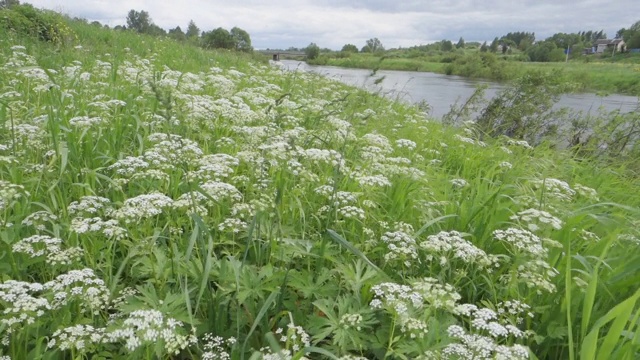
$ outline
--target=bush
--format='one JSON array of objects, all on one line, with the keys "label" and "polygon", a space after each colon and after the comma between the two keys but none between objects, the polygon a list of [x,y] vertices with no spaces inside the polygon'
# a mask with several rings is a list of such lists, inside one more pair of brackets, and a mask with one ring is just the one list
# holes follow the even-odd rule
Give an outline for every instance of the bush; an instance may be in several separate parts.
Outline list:
[{"label": "bush", "polygon": [[69,40],[75,37],[74,33],[67,25],[63,17],[56,13],[49,11],[38,10],[28,3],[23,5],[17,5],[4,9],[0,10],[0,27],[19,35],[37,37],[39,40],[58,44]]}]

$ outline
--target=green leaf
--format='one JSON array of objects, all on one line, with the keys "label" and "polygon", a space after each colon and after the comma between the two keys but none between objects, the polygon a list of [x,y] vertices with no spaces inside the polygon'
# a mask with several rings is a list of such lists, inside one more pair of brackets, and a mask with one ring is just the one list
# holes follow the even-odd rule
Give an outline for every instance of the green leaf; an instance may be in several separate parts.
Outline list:
[{"label": "green leaf", "polygon": [[311,353],[315,353],[323,355],[331,359],[338,360],[338,357],[326,350],[321,348],[311,346],[309,347],[305,347],[304,349],[304,353],[306,354]]},{"label": "green leaf", "polygon": [[[581,360],[607,359],[619,342],[625,327],[640,295],[640,289],[635,294],[620,303],[610,310],[603,316],[597,320],[591,330],[584,339],[580,351],[580,356]],[[601,346],[596,355],[600,329],[612,320],[613,322]]]},{"label": "green leaf", "polygon": [[244,353],[248,341],[260,322],[267,312],[269,308],[275,301],[280,292],[280,288],[274,290],[266,300],[262,306],[255,319],[243,343],[242,347],[241,352]]},{"label": "green leaf", "polygon": [[374,269],[388,279],[391,278],[379,268],[371,261],[367,258],[365,254],[355,247],[345,239],[334,231],[330,229],[327,229],[327,232],[331,238],[346,248],[355,255],[359,257]]}]

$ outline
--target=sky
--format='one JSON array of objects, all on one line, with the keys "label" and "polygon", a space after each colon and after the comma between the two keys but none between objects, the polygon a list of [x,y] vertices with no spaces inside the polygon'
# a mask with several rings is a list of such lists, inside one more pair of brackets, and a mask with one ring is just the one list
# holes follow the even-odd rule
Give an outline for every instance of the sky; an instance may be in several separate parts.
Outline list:
[{"label": "sky", "polygon": [[385,48],[409,47],[447,39],[456,43],[461,36],[466,41],[490,41],[509,32],[521,31],[534,32],[538,41],[559,32],[598,31],[603,30],[611,39],[620,28],[627,28],[640,19],[640,5],[637,0],[604,1],[600,0],[349,0],[140,0],[23,0],[39,8],[45,8],[113,26],[126,24],[126,14],[132,9],[147,11],[155,24],[167,30],[179,26],[185,31],[191,19],[202,30],[207,31],[220,27],[228,29],[237,26],[249,32],[254,49],[304,47],[313,42],[321,47],[338,50],[349,43],[361,48],[369,38],[378,37]]}]

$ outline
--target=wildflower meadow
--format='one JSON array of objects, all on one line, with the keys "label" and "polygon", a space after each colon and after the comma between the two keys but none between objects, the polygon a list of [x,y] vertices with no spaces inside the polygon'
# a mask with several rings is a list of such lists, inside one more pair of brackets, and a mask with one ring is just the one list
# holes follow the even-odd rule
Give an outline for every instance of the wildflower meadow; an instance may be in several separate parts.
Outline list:
[{"label": "wildflower meadow", "polygon": [[281,69],[241,53],[209,51],[168,40],[109,30],[65,19],[74,37],[56,44],[0,30],[0,360],[47,359],[637,359],[640,355],[640,178],[626,162],[591,161],[560,150],[502,137],[489,139],[470,124],[455,129],[431,119],[418,108],[396,102],[312,74]]}]

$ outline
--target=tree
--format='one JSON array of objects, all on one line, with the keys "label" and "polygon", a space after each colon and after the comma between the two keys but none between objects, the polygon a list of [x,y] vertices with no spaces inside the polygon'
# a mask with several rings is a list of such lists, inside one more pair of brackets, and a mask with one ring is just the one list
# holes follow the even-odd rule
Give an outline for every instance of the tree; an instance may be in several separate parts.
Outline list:
[{"label": "tree", "polygon": [[627,49],[631,49],[640,48],[640,44],[638,41],[640,33],[640,21],[635,22],[629,29],[625,30],[623,34],[623,38],[626,44]]},{"label": "tree", "polygon": [[307,59],[311,60],[315,59],[319,56],[320,50],[319,46],[316,44],[312,42],[305,49],[305,54]]},{"label": "tree", "polygon": [[564,51],[562,48],[558,48],[552,41],[543,41],[532,46],[527,50],[527,54],[531,61],[538,62],[564,61],[565,57]]},{"label": "tree", "polygon": [[501,38],[502,42],[509,41],[513,44],[512,46],[520,47],[522,43],[526,51],[526,45],[535,43],[535,33],[531,32],[532,33],[526,32],[511,32]]},{"label": "tree", "polygon": [[351,44],[345,44],[342,49],[341,51],[344,52],[351,52],[356,53],[358,52],[358,48],[355,45]]},{"label": "tree", "polygon": [[147,34],[154,36],[166,36],[167,34],[167,32],[165,30],[153,23],[151,23],[147,32]]},{"label": "tree", "polygon": [[132,9],[129,12],[126,20],[127,22],[127,28],[134,30],[139,33],[149,33],[150,28],[152,23],[150,18],[149,13],[143,10],[139,12]]},{"label": "tree", "polygon": [[495,37],[490,46],[490,50],[492,53],[496,53],[498,51],[499,41],[498,37]]},{"label": "tree", "polygon": [[220,27],[203,35],[203,46],[206,48],[216,48],[231,49],[235,49],[235,42],[229,31]]},{"label": "tree", "polygon": [[375,53],[384,51],[384,48],[381,42],[378,38],[373,38],[366,41],[366,45],[363,47],[362,52],[366,52]]},{"label": "tree", "polygon": [[178,26],[174,29],[170,29],[168,33],[169,37],[181,42],[186,40],[187,38],[185,34],[180,27],[181,26]]},{"label": "tree", "polygon": [[463,38],[461,36],[458,42],[455,46],[457,49],[460,49],[465,47],[465,42]]},{"label": "tree", "polygon": [[488,50],[487,42],[486,41],[481,45],[480,50],[480,52],[487,52]]},{"label": "tree", "polygon": [[193,20],[190,20],[187,30],[186,35],[187,38],[195,38],[199,37],[200,33],[200,30],[196,25]]},{"label": "tree", "polygon": [[453,50],[453,45],[451,41],[447,40],[442,40],[441,45],[441,50],[444,51],[449,51]]},{"label": "tree", "polygon": [[625,42],[626,44],[626,48],[629,49],[639,49],[640,47],[640,31],[636,31],[629,39],[629,40]]},{"label": "tree", "polygon": [[253,49],[251,45],[251,39],[249,33],[244,30],[238,27],[231,28],[230,34],[234,41],[236,50],[246,52],[251,52]]}]

